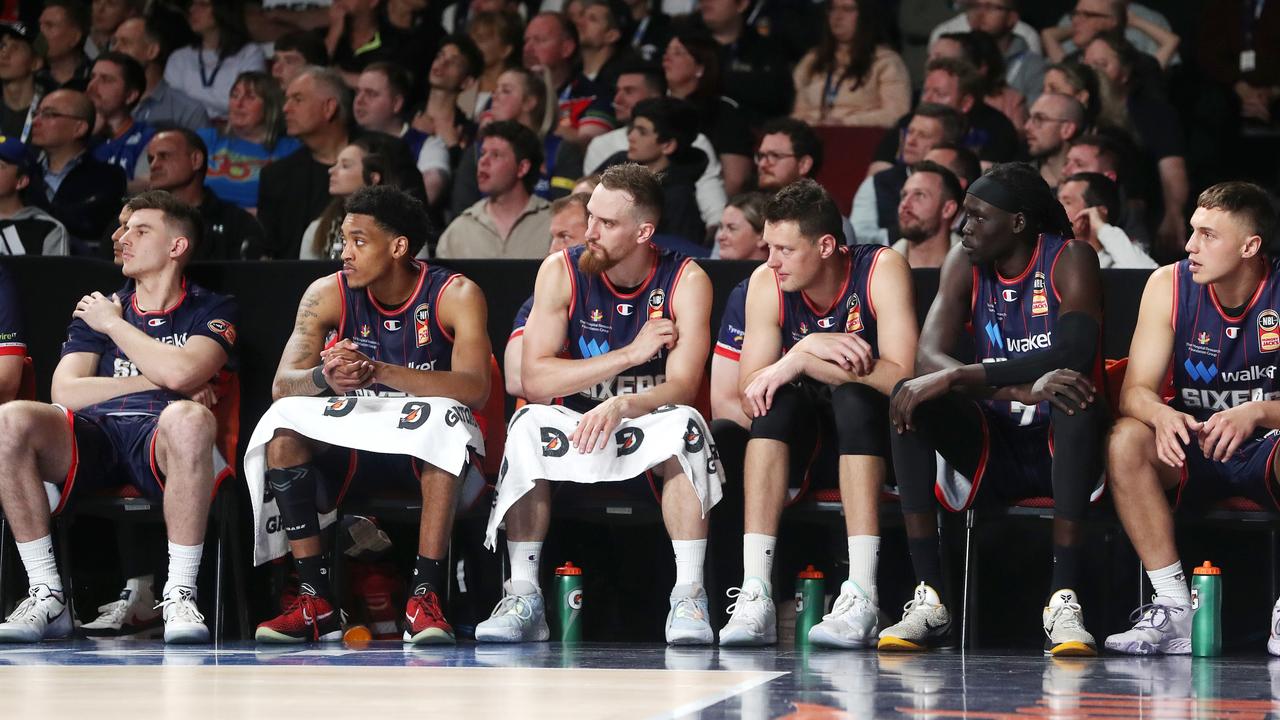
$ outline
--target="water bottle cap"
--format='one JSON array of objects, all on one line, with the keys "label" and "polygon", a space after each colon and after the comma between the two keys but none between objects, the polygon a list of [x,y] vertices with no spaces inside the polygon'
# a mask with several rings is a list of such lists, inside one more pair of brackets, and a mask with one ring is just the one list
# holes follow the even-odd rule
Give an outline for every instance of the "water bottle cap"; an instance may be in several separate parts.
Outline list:
[{"label": "water bottle cap", "polygon": [[824,579],[824,574],[820,571],[814,568],[814,567],[811,563],[807,568],[798,574],[798,579]]},{"label": "water bottle cap", "polygon": [[1210,561],[1206,561],[1200,566],[1194,568],[1193,573],[1195,575],[1221,575],[1221,570],[1219,567],[1213,566]]},{"label": "water bottle cap", "polygon": [[578,576],[582,575],[582,569],[573,565],[571,562],[566,562],[563,566],[556,568],[555,573],[558,576],[564,576],[568,575],[573,576]]}]

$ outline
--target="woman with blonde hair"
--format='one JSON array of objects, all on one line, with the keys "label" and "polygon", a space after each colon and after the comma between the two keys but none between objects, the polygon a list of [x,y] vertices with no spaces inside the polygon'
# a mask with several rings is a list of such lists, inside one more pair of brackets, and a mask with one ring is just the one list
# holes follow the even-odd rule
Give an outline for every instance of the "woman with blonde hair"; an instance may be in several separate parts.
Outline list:
[{"label": "woman with blonde hair", "polygon": [[277,82],[268,73],[252,71],[240,74],[231,88],[227,124],[221,131],[214,127],[202,128],[197,133],[209,149],[205,185],[220,198],[251,212],[257,212],[259,173],[263,167],[292,153],[302,145],[299,141],[283,135],[283,94]]}]

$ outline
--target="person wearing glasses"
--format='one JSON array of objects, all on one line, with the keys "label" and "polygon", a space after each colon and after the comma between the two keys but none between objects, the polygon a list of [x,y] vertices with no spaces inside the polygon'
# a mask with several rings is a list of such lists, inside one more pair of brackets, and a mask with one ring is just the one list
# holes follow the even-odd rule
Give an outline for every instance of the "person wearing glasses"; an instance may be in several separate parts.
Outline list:
[{"label": "person wearing glasses", "polygon": [[1051,188],[1056,188],[1064,174],[1070,142],[1082,133],[1085,128],[1085,110],[1078,100],[1068,95],[1045,93],[1033,104],[1028,118],[1024,126],[1029,153],[1039,167],[1040,173]]},{"label": "person wearing glasses", "polygon": [[1123,32],[1127,40],[1149,59],[1149,67],[1143,67],[1144,73],[1151,71],[1158,75],[1160,69],[1180,62],[1176,52],[1181,39],[1171,31],[1169,21],[1156,10],[1125,0],[1077,0],[1072,12],[1064,16],[1056,27],[1047,28],[1041,32],[1045,55],[1052,63],[1067,60],[1078,60],[1084,49],[1095,36],[1110,31]]},{"label": "person wearing glasses", "polygon": [[[796,180],[815,177],[821,167],[823,158],[823,145],[821,140],[808,124],[798,119],[785,117],[772,120],[763,126],[761,140],[754,157],[757,180],[757,189],[770,196]],[[842,223],[843,236],[847,245],[857,241],[854,230],[846,218]]]},{"label": "person wearing glasses", "polygon": [[73,255],[92,250],[115,220],[121,198],[127,193],[124,169],[95,159],[86,151],[97,117],[92,104],[83,93],[71,90],[56,90],[43,97],[35,114],[30,143],[42,151],[39,161],[43,191],[35,193],[35,199],[48,213],[65,225],[71,237]]}]

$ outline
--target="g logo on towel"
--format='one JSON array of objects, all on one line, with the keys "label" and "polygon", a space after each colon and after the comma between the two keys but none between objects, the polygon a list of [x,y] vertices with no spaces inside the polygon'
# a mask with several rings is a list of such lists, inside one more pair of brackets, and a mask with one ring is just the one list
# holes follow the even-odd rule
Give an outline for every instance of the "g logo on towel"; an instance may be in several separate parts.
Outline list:
[{"label": "g logo on towel", "polygon": [[401,417],[397,428],[404,429],[415,429],[420,427],[426,422],[430,415],[430,404],[423,402],[413,401],[405,404],[401,411]]},{"label": "g logo on towel", "polygon": [[568,452],[569,446],[569,441],[565,434],[555,428],[547,427],[542,427],[540,431],[542,446],[542,452],[545,457],[559,457],[563,456]]},{"label": "g logo on towel", "polygon": [[691,419],[688,423],[685,435],[684,434],[685,449],[687,453],[696,453],[702,450],[705,442],[702,432],[695,421]]},{"label": "g logo on towel", "polygon": [[625,428],[615,432],[615,440],[617,444],[617,453],[619,457],[629,455],[637,451],[644,439],[644,432],[637,428]]},{"label": "g logo on towel", "polygon": [[345,397],[336,397],[328,400],[325,408],[323,412],[324,416],[339,418],[347,415],[355,408],[357,401],[355,398]]}]

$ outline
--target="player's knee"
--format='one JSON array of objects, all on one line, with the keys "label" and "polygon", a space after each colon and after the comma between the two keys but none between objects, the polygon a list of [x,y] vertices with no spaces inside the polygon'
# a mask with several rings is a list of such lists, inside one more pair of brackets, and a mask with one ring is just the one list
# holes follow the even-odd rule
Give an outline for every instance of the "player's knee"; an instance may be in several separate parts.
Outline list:
[{"label": "player's knee", "polygon": [[1113,486],[1122,485],[1138,470],[1149,463],[1155,440],[1154,432],[1141,421],[1126,417],[1116,421],[1108,439],[1107,452],[1108,480]]},{"label": "player's knee", "polygon": [[29,401],[11,401],[0,406],[0,453],[6,452],[11,449],[29,447],[32,433],[37,424],[35,410],[40,404]]},{"label": "player's knee", "polygon": [[800,420],[799,414],[802,410],[801,391],[794,385],[784,385],[776,390],[769,409],[766,413],[753,419],[751,426],[751,438],[773,439],[787,442],[793,437]]},{"label": "player's knee", "polygon": [[295,431],[284,429],[277,429],[267,445],[267,465],[274,468],[295,466],[309,462],[311,458],[310,445],[304,437]]},{"label": "player's knee", "polygon": [[873,388],[863,384],[850,382],[837,387],[832,394],[832,408],[841,454],[861,454],[874,450],[871,454],[887,455],[888,449],[888,424],[887,420],[888,400]]},{"label": "player's knee", "polygon": [[194,452],[207,452],[212,445],[216,429],[216,421],[212,413],[207,407],[191,401],[179,401],[171,404],[162,411],[158,419],[157,430],[168,443],[171,450],[178,451],[189,449]]}]

